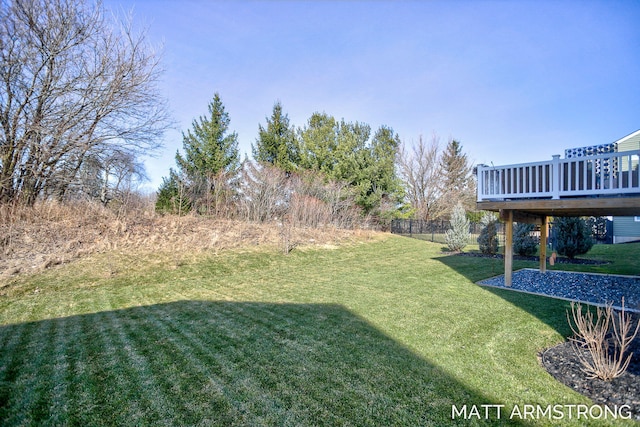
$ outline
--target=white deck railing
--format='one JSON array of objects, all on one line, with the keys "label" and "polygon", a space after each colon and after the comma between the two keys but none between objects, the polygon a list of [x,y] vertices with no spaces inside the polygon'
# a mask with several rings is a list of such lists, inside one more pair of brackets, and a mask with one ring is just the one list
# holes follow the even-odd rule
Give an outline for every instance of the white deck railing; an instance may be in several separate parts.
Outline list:
[{"label": "white deck railing", "polygon": [[556,199],[575,196],[589,196],[640,193],[640,172],[639,168],[640,150],[618,152],[589,156],[561,159],[557,154],[551,161],[501,166],[491,166],[481,165],[477,166],[478,190],[478,201],[532,198],[549,198]]}]

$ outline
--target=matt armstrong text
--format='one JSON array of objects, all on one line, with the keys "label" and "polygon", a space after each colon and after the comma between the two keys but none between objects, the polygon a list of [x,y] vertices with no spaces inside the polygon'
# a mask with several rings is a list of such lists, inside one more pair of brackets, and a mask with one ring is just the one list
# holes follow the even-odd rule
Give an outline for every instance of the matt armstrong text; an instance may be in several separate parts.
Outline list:
[{"label": "matt armstrong text", "polygon": [[508,419],[533,420],[547,419],[550,420],[567,420],[571,419],[594,420],[617,419],[631,419],[632,416],[628,405],[614,406],[610,407],[608,406],[576,404],[560,404],[543,406],[530,404],[518,405],[513,406],[510,410],[506,410],[506,405],[497,404],[465,405],[460,406],[452,405],[451,416],[452,419],[483,419],[487,420]]}]

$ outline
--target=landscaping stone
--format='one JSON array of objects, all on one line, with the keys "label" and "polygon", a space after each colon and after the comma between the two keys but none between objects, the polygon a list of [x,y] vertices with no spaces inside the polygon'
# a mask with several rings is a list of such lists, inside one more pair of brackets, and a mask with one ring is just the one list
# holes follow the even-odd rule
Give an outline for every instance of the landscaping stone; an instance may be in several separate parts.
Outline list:
[{"label": "landscaping stone", "polygon": [[[627,309],[640,312],[640,277],[602,274],[555,271],[549,271],[542,273],[535,269],[522,269],[512,273],[512,284],[510,289],[593,304],[603,305],[609,303],[613,303],[614,307],[621,307],[623,298]],[[479,284],[506,288],[504,282],[504,275],[480,281]]]}]

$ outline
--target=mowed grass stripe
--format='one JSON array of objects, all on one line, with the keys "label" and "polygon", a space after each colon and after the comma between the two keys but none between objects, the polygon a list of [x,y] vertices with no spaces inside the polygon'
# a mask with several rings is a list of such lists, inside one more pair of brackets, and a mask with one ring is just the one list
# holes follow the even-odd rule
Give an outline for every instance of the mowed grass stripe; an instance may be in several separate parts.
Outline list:
[{"label": "mowed grass stripe", "polygon": [[[96,331],[92,341],[87,343],[91,362],[88,373],[91,382],[90,391],[94,398],[94,409],[103,416],[95,415],[89,420],[89,424],[105,424],[132,425],[139,424],[146,420],[150,420],[160,425],[162,421],[154,408],[157,402],[151,402],[143,399],[145,385],[151,389],[152,384],[142,384],[139,372],[141,368],[140,363],[132,354],[131,343],[126,339],[122,339],[120,327],[112,312],[103,312],[83,318],[86,322],[86,327]],[[158,401],[163,400],[160,395],[156,394]]]},{"label": "mowed grass stripe", "polygon": [[13,403],[14,410],[7,415],[10,423],[23,413],[28,414],[27,423],[35,425],[49,418],[48,405],[53,369],[50,357],[53,351],[53,337],[55,326],[54,322],[49,321],[34,324],[34,330],[28,342],[23,341],[23,345],[16,349],[21,362],[17,368],[17,374],[13,382],[10,399]]},{"label": "mowed grass stripe", "polygon": [[110,327],[110,337],[120,359],[117,367],[127,366],[124,370],[119,371],[118,380],[129,382],[129,387],[132,392],[129,402],[135,403],[126,421],[128,423],[139,423],[143,421],[161,425],[174,425],[176,416],[172,400],[165,394],[166,389],[161,386],[160,382],[165,381],[160,372],[154,372],[152,355],[145,354],[144,344],[138,343],[139,336],[137,331],[133,332],[126,328],[126,318],[122,318],[122,312],[110,311],[105,313]]},{"label": "mowed grass stripe", "polygon": [[172,317],[173,312],[162,312],[159,305],[125,310],[121,315],[128,334],[140,349],[141,354],[148,359],[150,372],[158,378],[160,387],[163,387],[176,410],[181,416],[178,422],[183,425],[195,424],[205,418],[209,421],[224,424],[230,423],[236,415],[226,396],[227,392],[214,376],[221,369],[219,361],[211,359],[205,361],[198,352],[196,340],[185,339],[181,329],[191,330],[191,326],[187,323],[175,325],[165,317]]},{"label": "mowed grass stripe", "polygon": [[144,318],[154,319],[150,334],[154,330],[167,332],[164,337],[173,344],[173,348],[165,353],[178,354],[188,363],[182,365],[184,370],[194,369],[209,381],[203,388],[206,389],[210,383],[221,396],[205,397],[200,409],[205,413],[219,413],[224,418],[217,420],[226,423],[271,424],[285,416],[290,406],[284,402],[268,387],[261,383],[260,367],[255,364],[250,356],[252,352],[260,352],[259,342],[250,338],[255,334],[267,340],[273,339],[266,330],[258,330],[245,315],[246,311],[238,308],[237,304],[226,305],[218,310],[212,310],[209,303],[189,302],[189,310],[182,310],[174,305],[163,305],[144,308]]},{"label": "mowed grass stripe", "polygon": [[1,328],[2,340],[2,346],[0,349],[0,420],[7,420],[12,416],[11,413],[16,411],[15,406],[17,404],[16,393],[17,388],[16,382],[20,374],[20,368],[23,362],[22,352],[33,332],[37,328],[35,324],[22,323],[17,325],[5,326]]},{"label": "mowed grass stripe", "polygon": [[62,403],[66,408],[66,421],[62,416],[58,416],[61,425],[68,420],[73,420],[78,426],[94,425],[96,420],[90,417],[91,413],[84,408],[94,408],[99,401],[93,389],[94,383],[99,383],[91,374],[90,366],[96,359],[96,353],[100,351],[95,337],[97,333],[92,323],[87,321],[88,316],[74,316],[67,319],[67,340],[59,342],[61,346],[67,346],[67,368],[65,380],[68,384],[66,401]]},{"label": "mowed grass stripe", "polygon": [[[215,425],[227,425],[235,418],[229,415],[232,411],[229,401],[207,375],[205,369],[195,369],[187,363],[190,354],[188,341],[177,342],[176,335],[183,328],[190,329],[188,324],[180,325],[178,329],[169,330],[168,323],[159,321],[155,314],[159,312],[157,308],[163,306],[163,301],[179,301],[187,297],[179,291],[179,287],[161,287],[156,291],[137,286],[128,288],[126,293],[118,293],[117,299],[121,305],[130,305],[134,301],[138,302],[136,306],[116,311],[124,332],[136,348],[139,355],[147,361],[147,373],[156,380],[158,389],[166,396],[165,400],[170,402],[172,423],[182,425],[192,425],[200,422],[211,423]],[[151,301],[159,301],[162,303],[150,305]],[[148,400],[154,396],[146,396]]]},{"label": "mowed grass stripe", "polygon": [[71,376],[71,372],[72,360],[76,358],[74,348],[77,344],[78,340],[77,329],[77,320],[72,318],[62,318],[51,321],[56,325],[53,344],[53,369],[51,380],[50,400],[48,404],[50,422],[55,425],[62,425],[68,418],[69,405],[72,400],[69,394],[69,386],[75,382]]},{"label": "mowed grass stripe", "polygon": [[[399,404],[399,400],[394,402],[375,387],[371,387],[371,380],[382,366],[364,369],[356,375],[350,374],[350,361],[337,362],[344,354],[327,339],[310,341],[303,329],[314,330],[307,321],[304,329],[291,320],[303,317],[303,312],[314,311],[313,307],[301,307],[287,308],[287,313],[277,313],[282,306],[274,305],[272,310],[266,310],[264,304],[214,304],[202,302],[187,302],[188,307],[181,308],[181,303],[148,307],[133,310],[132,323],[138,322],[144,334],[155,340],[164,338],[174,346],[163,344],[156,349],[160,355],[174,354],[174,358],[181,361],[185,377],[191,377],[191,368],[214,376],[226,398],[236,405],[235,422],[245,421],[251,424],[273,424],[280,420],[291,418],[293,424],[335,423],[348,422],[354,411],[371,412],[373,406],[389,407]],[[261,323],[255,321],[270,311],[280,317]],[[355,400],[362,402],[363,408],[354,408],[352,403],[339,410],[334,408]],[[317,344],[325,355],[314,357],[308,350],[313,350]],[[309,368],[322,361],[324,357],[331,366],[323,364],[321,369]],[[213,400],[208,413],[213,413],[220,409]],[[327,382],[320,394],[315,390],[322,381]],[[401,397],[410,401],[413,394],[407,393]],[[365,359],[362,347],[358,358]],[[361,390],[358,383],[368,383]],[[297,337],[305,341],[300,347]],[[172,329],[165,326],[167,322],[172,323]],[[223,328],[216,328],[222,323],[226,323]],[[247,334],[248,325],[253,325]],[[255,337],[247,343],[248,337]],[[155,319],[149,323],[144,320]],[[287,336],[282,335],[288,330]]]},{"label": "mowed grass stripe", "polygon": [[32,332],[36,329],[36,325],[32,323],[19,323],[21,324],[0,327],[0,339],[2,343],[0,346],[0,416],[8,402],[12,385],[18,375],[20,365],[22,361],[21,354],[21,349],[30,339]]},{"label": "mowed grass stripe", "polygon": [[95,314],[81,317],[84,329],[93,331],[92,341],[88,345],[88,358],[90,362],[88,366],[88,373],[90,384],[89,390],[93,398],[90,412],[91,416],[86,422],[100,423],[100,414],[109,414],[106,423],[120,424],[141,422],[145,414],[141,414],[141,410],[138,404],[137,393],[139,389],[139,383],[130,366],[130,362],[113,337],[115,333],[107,313],[101,312]]}]

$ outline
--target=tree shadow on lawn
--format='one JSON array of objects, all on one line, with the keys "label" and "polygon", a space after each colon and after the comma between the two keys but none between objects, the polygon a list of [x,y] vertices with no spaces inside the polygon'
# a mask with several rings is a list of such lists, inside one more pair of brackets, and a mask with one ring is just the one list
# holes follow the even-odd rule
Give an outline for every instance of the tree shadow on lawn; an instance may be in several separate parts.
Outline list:
[{"label": "tree shadow on lawn", "polygon": [[[540,296],[508,289],[477,285],[486,291],[494,294],[513,305],[527,312],[557,331],[561,336],[566,337],[572,334],[565,314],[570,307],[569,302],[555,298]],[[481,280],[504,274],[504,260],[493,258],[458,256],[452,253],[451,255],[434,258],[475,283]],[[531,267],[533,263],[527,263],[517,260],[514,264],[514,271],[526,267]]]},{"label": "tree shadow on lawn", "polygon": [[181,301],[0,327],[0,424],[132,425],[389,425],[498,424],[525,425],[524,421],[503,416],[497,421],[494,409],[488,419],[477,420],[451,419],[452,406],[506,404],[492,401],[475,390],[470,390],[436,366],[421,358],[342,306],[329,304],[279,304],[240,302]]}]

